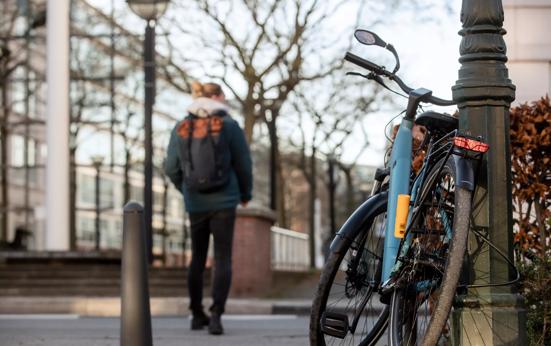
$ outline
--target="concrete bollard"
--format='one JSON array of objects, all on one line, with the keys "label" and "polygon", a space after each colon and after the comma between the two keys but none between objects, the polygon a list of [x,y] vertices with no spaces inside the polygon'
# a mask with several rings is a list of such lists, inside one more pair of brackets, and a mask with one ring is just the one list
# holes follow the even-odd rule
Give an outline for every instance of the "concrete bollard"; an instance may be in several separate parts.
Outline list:
[{"label": "concrete bollard", "polygon": [[122,265],[121,276],[121,331],[120,346],[152,346],[152,338],[150,305],[148,288],[147,267],[147,259],[145,245],[145,228],[143,208],[139,203],[130,201],[124,206],[123,235]]}]

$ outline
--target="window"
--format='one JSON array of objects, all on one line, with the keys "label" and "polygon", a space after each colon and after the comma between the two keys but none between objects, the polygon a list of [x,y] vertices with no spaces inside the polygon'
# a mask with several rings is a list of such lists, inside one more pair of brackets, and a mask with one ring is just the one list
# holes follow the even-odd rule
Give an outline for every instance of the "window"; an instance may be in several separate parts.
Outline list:
[{"label": "window", "polygon": [[171,191],[169,192],[168,211],[168,215],[169,217],[182,219],[184,216],[184,211],[183,200],[182,196],[178,193],[175,193]]},{"label": "window", "polygon": [[155,251],[156,252],[160,253],[162,252],[163,244],[163,236],[160,234],[157,233],[153,234],[153,247]]},{"label": "window", "polygon": [[79,176],[79,182],[77,188],[77,192],[78,196],[77,200],[81,203],[88,204],[95,204],[95,177],[87,175],[81,174]]},{"label": "window", "polygon": [[164,203],[164,193],[162,192],[153,191],[153,195],[154,211],[158,212],[162,212]]},{"label": "window", "polygon": [[39,156],[38,163],[40,164],[44,164],[46,163],[47,153],[47,145],[43,143],[39,145]]},{"label": "window", "polygon": [[130,189],[130,199],[141,203],[143,202],[143,187],[134,186],[132,185]]},{"label": "window", "polygon": [[29,139],[27,142],[27,161],[28,165],[33,166],[36,164],[36,141],[32,139]]},{"label": "window", "polygon": [[[100,207],[104,208],[114,207],[114,185],[113,181],[108,178],[101,178],[100,181]],[[94,193],[95,191],[95,185],[94,187]],[[101,177],[101,172],[99,176]],[[95,204],[95,197],[94,202]],[[95,176],[94,179],[95,181]]]},{"label": "window", "polygon": [[122,229],[123,225],[121,221],[122,220],[117,219],[117,220],[112,221],[112,227],[113,227],[111,232],[110,235],[109,247],[112,248],[121,249],[122,247]]},{"label": "window", "polygon": [[111,247],[111,242],[113,237],[112,234],[111,224],[108,220],[102,219],[100,219],[100,239],[101,243],[100,245],[102,249],[109,248]]},{"label": "window", "polygon": [[83,241],[87,243],[95,241],[95,220],[91,218],[83,216],[78,217],[77,238],[79,241]]},{"label": "window", "polygon": [[17,135],[13,135],[12,137],[11,144],[12,145],[11,152],[11,165],[16,166],[20,166],[18,167],[24,166],[25,162],[24,156],[25,146],[25,138],[21,136]]}]

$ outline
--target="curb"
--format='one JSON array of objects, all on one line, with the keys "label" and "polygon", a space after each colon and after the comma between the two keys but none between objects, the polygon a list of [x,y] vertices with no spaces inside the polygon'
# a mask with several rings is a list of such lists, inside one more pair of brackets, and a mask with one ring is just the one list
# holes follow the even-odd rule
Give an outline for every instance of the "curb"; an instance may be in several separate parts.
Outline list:
[{"label": "curb", "polygon": [[[121,302],[119,297],[0,297],[0,314],[75,314],[80,316],[109,317],[119,317]],[[227,299],[226,314],[254,314],[258,315],[279,314],[310,315],[311,300],[278,300],[256,299]],[[168,316],[189,315],[189,297],[154,297],[150,299],[151,316]],[[204,299],[204,306],[208,307],[211,303],[211,299]]]}]

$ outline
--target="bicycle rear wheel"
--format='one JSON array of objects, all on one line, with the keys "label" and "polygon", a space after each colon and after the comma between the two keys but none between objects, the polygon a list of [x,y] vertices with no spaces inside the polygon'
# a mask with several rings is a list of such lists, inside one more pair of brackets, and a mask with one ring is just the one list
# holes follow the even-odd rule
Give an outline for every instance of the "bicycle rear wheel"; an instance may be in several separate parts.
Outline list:
[{"label": "bicycle rear wheel", "polygon": [[387,198],[384,198],[375,210],[371,211],[362,227],[354,232],[354,239],[346,239],[342,251],[336,251],[331,253],[324,267],[313,303],[310,324],[310,345],[374,345],[381,336],[387,326],[388,318],[388,305],[381,304],[377,290],[380,286],[384,231],[386,220],[386,210]]},{"label": "bicycle rear wheel", "polygon": [[445,162],[440,162],[430,171],[425,184],[420,190],[420,196],[427,196],[424,203],[420,206],[417,216],[411,229],[411,241],[405,257],[400,259],[403,263],[400,282],[394,292],[391,301],[391,312],[389,338],[389,345],[451,345],[451,325],[448,320],[460,275],[466,248],[471,208],[471,192],[455,185],[456,173],[454,159],[450,158]]}]

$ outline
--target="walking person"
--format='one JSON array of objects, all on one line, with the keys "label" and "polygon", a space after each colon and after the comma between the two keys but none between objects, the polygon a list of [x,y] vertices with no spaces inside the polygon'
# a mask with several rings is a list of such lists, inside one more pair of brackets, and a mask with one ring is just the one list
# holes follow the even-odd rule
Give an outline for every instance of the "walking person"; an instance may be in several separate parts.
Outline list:
[{"label": "walking person", "polygon": [[[199,330],[208,325],[209,334],[218,335],[224,333],[221,319],[230,289],[232,272],[232,248],[236,208],[238,204],[246,205],[252,196],[252,166],[249,149],[242,131],[238,124],[229,114],[229,109],[225,102],[225,97],[220,85],[213,83],[205,83],[193,82],[192,93],[194,100],[188,108],[188,114],[185,119],[177,123],[171,135],[164,168],[167,175],[184,196],[185,206],[189,214],[191,226],[192,257],[188,277],[188,285],[190,300],[190,309],[192,313],[191,330]],[[202,303],[203,289],[203,276],[209,243],[211,233],[214,241],[214,276],[212,288],[211,318],[204,312]]]}]

